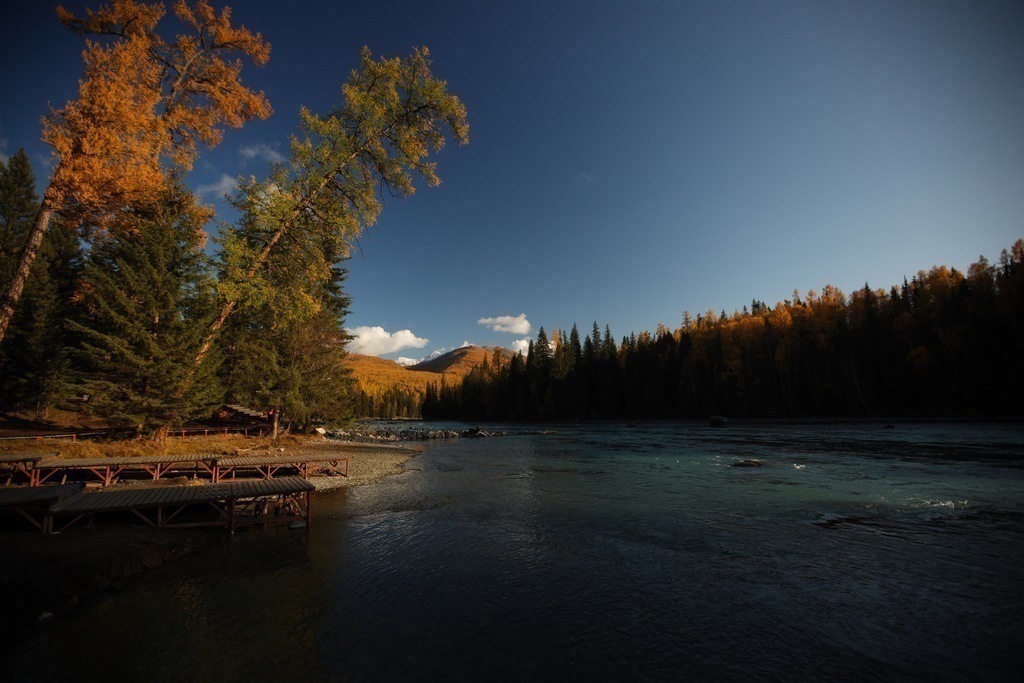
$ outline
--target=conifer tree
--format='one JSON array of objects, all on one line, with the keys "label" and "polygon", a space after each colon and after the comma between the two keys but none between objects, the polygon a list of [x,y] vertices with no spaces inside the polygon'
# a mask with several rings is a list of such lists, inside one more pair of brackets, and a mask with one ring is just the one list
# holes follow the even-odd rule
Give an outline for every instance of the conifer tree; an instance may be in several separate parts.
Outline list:
[{"label": "conifer tree", "polygon": [[[341,258],[330,253],[329,248],[315,253],[288,251],[275,253],[264,279],[267,295],[247,298],[241,314],[232,318],[221,340],[225,358],[220,375],[230,401],[273,412],[275,439],[280,427],[307,430],[317,421],[347,422],[355,411],[351,372],[344,362],[349,337],[343,328],[350,302],[342,286],[348,271],[332,265],[325,276],[314,265],[322,260],[331,263]],[[395,403],[397,397],[383,397]]]},{"label": "conifer tree", "polygon": [[[222,301],[194,363],[199,366],[227,320],[246,299],[266,290],[259,283],[274,255],[286,249],[309,251],[309,244],[330,243],[332,252],[344,257],[355,239],[376,221],[382,207],[382,196],[405,197],[414,194],[414,173],[434,187],[440,183],[435,164],[427,159],[445,145],[447,132],[462,145],[469,141],[466,108],[458,97],[448,92],[446,83],[432,75],[428,49],[419,47],[407,58],[375,60],[367,47],[363,49],[359,69],[354,71],[343,87],[344,105],[322,117],[304,108],[300,111],[301,133],[292,140],[290,164],[276,166],[267,181],[252,181],[242,186],[235,203],[245,218],[243,227],[221,242],[224,258],[220,288]],[[324,270],[331,262],[310,262],[309,267]]]},{"label": "conifer tree", "polygon": [[89,396],[88,409],[117,425],[133,427],[139,435],[145,433],[158,438],[166,434],[166,429],[207,412],[219,395],[213,372],[197,375],[187,391],[183,390],[189,373],[191,359],[201,339],[204,324],[212,309],[212,280],[203,247],[205,235],[202,229],[209,215],[179,183],[167,190],[160,203],[137,213],[115,232],[94,241],[83,275],[82,316],[70,326],[81,338],[81,347],[75,353],[78,367],[77,388]]},{"label": "conifer tree", "polygon": [[[13,319],[7,336],[0,345],[0,401],[5,409],[33,409],[37,418],[45,418],[47,410],[62,392],[68,366],[64,322],[70,313],[80,264],[80,248],[75,233],[58,226],[47,234],[24,291],[25,306],[20,307]],[[0,242],[6,247],[0,254],[0,273],[6,276],[14,269],[16,252],[7,251],[6,246],[23,242],[39,205],[34,191],[35,179],[26,155],[20,150],[5,164],[0,162]]]},{"label": "conifer tree", "polygon": [[1,281],[7,281],[12,276],[17,264],[17,254],[31,229],[32,221],[39,206],[39,201],[35,191],[35,177],[24,149],[20,149],[5,162],[0,161],[0,275]]}]

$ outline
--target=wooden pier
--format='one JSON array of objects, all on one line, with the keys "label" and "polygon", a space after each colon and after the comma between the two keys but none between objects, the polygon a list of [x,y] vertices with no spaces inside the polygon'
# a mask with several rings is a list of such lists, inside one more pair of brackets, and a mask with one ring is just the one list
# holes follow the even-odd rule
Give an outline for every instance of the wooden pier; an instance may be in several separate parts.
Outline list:
[{"label": "wooden pier", "polygon": [[[265,455],[180,455],[66,459],[55,456],[25,455],[0,455],[0,512],[11,511],[45,533],[66,530],[85,519],[90,525],[97,515],[125,511],[152,527],[223,526],[232,531],[246,525],[276,523],[310,523],[311,474],[347,477],[350,459],[333,455]],[[189,485],[146,485],[111,487],[123,479],[158,481],[167,476],[190,477]]]},{"label": "wooden pier", "polygon": [[[48,511],[51,531],[64,531],[83,519],[90,519],[99,513],[127,511],[146,524],[157,528],[215,526],[226,527],[232,532],[241,526],[303,522],[307,528],[310,524],[311,494],[315,487],[308,481],[299,477],[284,477],[272,480],[253,480],[192,486],[130,487],[116,490],[104,489],[68,497],[51,506]],[[196,512],[206,515],[212,510],[214,519],[200,519],[197,514],[189,515],[186,511]]]},{"label": "wooden pier", "polygon": [[9,486],[16,478],[32,487],[50,483],[65,483],[73,479],[110,486],[131,473],[156,481],[168,476],[187,476],[193,479],[208,478],[214,484],[226,478],[236,479],[240,476],[256,476],[263,479],[272,479],[278,476],[298,476],[307,479],[313,471],[330,476],[348,476],[349,459],[335,455],[229,455],[201,455],[132,456],[122,457],[66,459],[54,456],[6,456],[10,461],[0,460],[0,464],[8,464],[4,484]]},{"label": "wooden pier", "polygon": [[217,484],[203,484],[192,486],[135,486],[113,489],[108,488],[86,491],[82,483],[32,487],[12,487],[0,489],[0,511],[10,510],[44,533],[63,532],[84,519],[91,525],[96,515],[104,513],[128,512],[147,525],[158,528],[175,527],[224,527],[234,532],[239,526],[281,524],[301,522],[308,528],[310,523],[312,483],[300,477],[282,477],[271,480],[242,480]]},{"label": "wooden pier", "polygon": [[80,494],[85,485],[80,483],[61,485],[37,487],[10,487],[0,488],[0,510],[10,510],[44,533],[49,531],[49,512],[52,507],[70,497]]},{"label": "wooden pier", "polygon": [[34,463],[31,470],[33,486],[38,486],[58,479],[64,484],[72,474],[108,486],[118,481],[122,474],[130,471],[141,472],[149,475],[155,481],[168,474],[187,475],[195,475],[212,472],[211,455],[175,455],[173,456],[142,456],[108,457],[66,459],[54,456],[42,459]]},{"label": "wooden pier", "polygon": [[348,476],[349,458],[327,455],[290,456],[286,455],[248,455],[218,458],[211,461],[214,482],[219,482],[228,477],[233,479],[239,474],[253,474],[269,480],[282,471],[292,472],[307,480],[312,469],[316,469],[330,476]]},{"label": "wooden pier", "polygon": [[9,486],[15,483],[23,483],[33,486],[33,477],[34,465],[45,457],[38,455],[4,454],[0,456],[0,486]]}]

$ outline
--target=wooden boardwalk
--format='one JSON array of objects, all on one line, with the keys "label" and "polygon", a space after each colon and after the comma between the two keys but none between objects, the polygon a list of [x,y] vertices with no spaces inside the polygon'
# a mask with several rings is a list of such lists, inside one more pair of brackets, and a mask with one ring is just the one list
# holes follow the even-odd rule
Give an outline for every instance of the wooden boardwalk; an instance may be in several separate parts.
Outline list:
[{"label": "wooden boardwalk", "polygon": [[301,522],[310,525],[311,493],[315,487],[308,481],[299,477],[284,477],[271,480],[253,480],[201,485],[156,487],[144,486],[96,490],[64,498],[50,505],[47,514],[50,531],[64,531],[83,519],[91,521],[97,514],[124,511],[129,512],[148,525],[159,528],[174,527],[222,526],[232,530],[244,525]]},{"label": "wooden boardwalk", "polygon": [[218,482],[228,477],[234,479],[238,473],[253,473],[265,479],[271,479],[281,471],[293,472],[304,479],[308,479],[310,472],[314,468],[320,472],[329,476],[348,476],[349,459],[333,455],[247,455],[216,458],[213,462],[213,481]]},{"label": "wooden boardwalk", "polygon": [[[279,454],[218,456],[214,454],[91,458],[61,458],[57,456],[19,455],[0,455],[0,510],[11,510],[44,532],[62,531],[85,519],[91,525],[96,516],[126,511],[153,527],[224,526],[233,531],[243,525],[302,522],[309,526],[312,484],[307,480],[312,473],[347,477],[350,459],[334,454],[291,455]],[[109,488],[126,474],[156,481],[170,474],[192,477],[191,485],[169,486],[130,486]],[[84,491],[87,482],[100,484],[96,491]],[[26,482],[28,486],[10,486]]]},{"label": "wooden boardwalk", "polygon": [[0,458],[0,486],[8,486],[19,480],[32,486],[34,465],[45,457],[38,455],[12,454],[2,454]]},{"label": "wooden boardwalk", "polygon": [[47,531],[49,511],[54,506],[67,499],[79,495],[84,488],[84,484],[75,483],[62,485],[37,487],[18,487],[0,488],[0,510],[9,509],[27,521],[39,530]]},{"label": "wooden boardwalk", "polygon": [[20,456],[32,460],[18,460],[7,480],[10,484],[16,474],[31,486],[38,486],[48,483],[66,483],[69,478],[78,478],[109,486],[119,481],[123,475],[142,472],[155,481],[170,475],[208,478],[215,484],[226,478],[234,480],[243,475],[269,479],[282,475],[308,478],[313,471],[330,476],[348,476],[349,459],[335,455],[222,455],[200,454],[192,455],[137,456],[98,458],[74,458]]},{"label": "wooden boardwalk", "polygon": [[211,461],[217,457],[215,455],[187,455],[141,456],[107,457],[66,459],[57,456],[41,459],[32,466],[33,477],[31,485],[37,486],[59,478],[63,484],[72,472],[87,478],[92,477],[104,486],[108,486],[118,481],[121,475],[127,471],[142,471],[149,475],[153,480],[157,480],[170,473],[182,475],[208,473],[212,472]]}]

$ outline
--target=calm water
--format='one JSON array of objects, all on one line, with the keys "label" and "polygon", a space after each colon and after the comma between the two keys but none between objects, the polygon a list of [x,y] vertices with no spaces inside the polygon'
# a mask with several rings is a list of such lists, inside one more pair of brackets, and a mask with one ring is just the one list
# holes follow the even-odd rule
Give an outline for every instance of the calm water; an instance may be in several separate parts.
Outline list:
[{"label": "calm water", "polygon": [[[162,567],[41,634],[15,659],[15,679],[196,680],[752,680],[756,679],[1019,680],[1024,664],[1024,432],[1017,426],[901,425],[890,431],[876,426],[753,426],[716,429],[690,424],[554,426],[555,433],[437,443],[408,463],[409,472],[374,486],[320,495],[311,531],[244,532],[220,548]],[[732,467],[748,457],[766,461],[761,468]]]}]

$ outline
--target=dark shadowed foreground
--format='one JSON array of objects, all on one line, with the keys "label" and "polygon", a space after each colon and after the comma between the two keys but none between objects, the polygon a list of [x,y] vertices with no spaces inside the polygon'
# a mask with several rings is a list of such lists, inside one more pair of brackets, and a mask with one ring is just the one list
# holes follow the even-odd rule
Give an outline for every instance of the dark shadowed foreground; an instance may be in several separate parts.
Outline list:
[{"label": "dark shadowed foreground", "polygon": [[[410,471],[368,487],[351,488],[320,495],[319,516],[309,532],[240,533],[232,542],[160,568],[41,632],[8,661],[15,680],[90,678],[148,680],[509,680],[850,679],[1011,680],[1024,664],[1020,588],[1024,581],[1024,433],[1017,426],[933,425],[760,426],[713,429],[700,425],[648,424],[557,427],[556,433],[438,442],[405,465]],[[86,665],[100,651],[108,653],[101,671]]]}]

